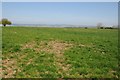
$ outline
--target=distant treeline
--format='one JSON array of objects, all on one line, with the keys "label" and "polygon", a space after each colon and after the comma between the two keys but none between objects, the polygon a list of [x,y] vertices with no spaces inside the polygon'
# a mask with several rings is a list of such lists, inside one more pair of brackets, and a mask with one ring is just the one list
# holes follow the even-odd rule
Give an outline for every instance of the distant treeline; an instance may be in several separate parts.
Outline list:
[{"label": "distant treeline", "polygon": [[96,27],[63,27],[66,28],[82,28],[86,29],[91,28],[104,29],[119,29],[116,27],[98,27],[100,28]]},{"label": "distant treeline", "polygon": [[100,27],[97,29],[119,29],[116,27]]}]

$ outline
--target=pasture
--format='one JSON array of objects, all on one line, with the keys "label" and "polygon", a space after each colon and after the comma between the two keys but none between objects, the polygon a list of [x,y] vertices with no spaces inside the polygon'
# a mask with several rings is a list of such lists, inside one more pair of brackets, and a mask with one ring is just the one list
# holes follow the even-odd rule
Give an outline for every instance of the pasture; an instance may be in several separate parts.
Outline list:
[{"label": "pasture", "polygon": [[2,30],[2,60],[3,68],[2,66],[3,72],[3,77],[6,78],[118,78],[118,48],[118,30],[116,29],[95,29],[91,28],[87,29],[77,28],[52,28],[24,27],[3,27]]}]

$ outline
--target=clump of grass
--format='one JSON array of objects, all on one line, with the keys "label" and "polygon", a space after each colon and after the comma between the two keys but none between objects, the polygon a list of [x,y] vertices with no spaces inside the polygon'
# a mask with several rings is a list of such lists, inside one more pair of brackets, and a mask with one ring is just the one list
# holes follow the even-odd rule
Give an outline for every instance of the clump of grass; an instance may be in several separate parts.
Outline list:
[{"label": "clump of grass", "polygon": [[17,52],[22,50],[20,48],[22,47],[19,45],[15,45],[12,49],[13,52]]}]

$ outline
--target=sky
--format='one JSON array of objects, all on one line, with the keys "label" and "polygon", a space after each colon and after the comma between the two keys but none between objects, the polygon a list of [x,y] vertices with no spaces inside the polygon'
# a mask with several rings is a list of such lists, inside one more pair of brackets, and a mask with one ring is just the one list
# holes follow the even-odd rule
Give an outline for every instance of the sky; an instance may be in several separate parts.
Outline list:
[{"label": "sky", "polygon": [[64,24],[81,25],[96,25],[98,23],[102,23],[106,26],[108,26],[117,25],[118,21],[118,3],[116,2],[3,2],[2,5],[2,18],[6,18],[13,22],[11,23],[18,24]]},{"label": "sky", "polygon": [[3,2],[119,2],[119,0],[0,0]]}]

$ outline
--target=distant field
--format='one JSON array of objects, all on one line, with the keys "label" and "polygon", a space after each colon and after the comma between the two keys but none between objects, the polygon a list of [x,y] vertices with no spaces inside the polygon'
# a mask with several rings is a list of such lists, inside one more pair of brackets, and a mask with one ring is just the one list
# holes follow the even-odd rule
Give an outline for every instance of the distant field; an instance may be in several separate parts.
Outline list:
[{"label": "distant field", "polygon": [[3,77],[29,78],[37,78],[35,77],[42,78],[62,78],[60,77],[67,78],[117,78],[118,76],[118,62],[117,58],[118,54],[118,47],[117,49],[118,43],[118,33],[117,29],[91,29],[71,28],[47,28],[17,27],[6,27],[2,28],[2,37],[3,43],[2,41],[3,69]]}]

